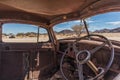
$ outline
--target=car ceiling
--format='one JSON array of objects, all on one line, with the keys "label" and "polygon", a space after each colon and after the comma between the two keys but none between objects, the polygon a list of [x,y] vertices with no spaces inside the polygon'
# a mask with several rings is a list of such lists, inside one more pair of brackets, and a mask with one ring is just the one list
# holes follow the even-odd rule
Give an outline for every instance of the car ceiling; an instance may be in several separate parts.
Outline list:
[{"label": "car ceiling", "polygon": [[113,11],[119,11],[120,9],[120,0],[0,0],[0,21],[3,22],[17,22],[28,23],[38,25],[49,27],[62,22],[71,20],[84,19],[88,17],[103,13]]}]

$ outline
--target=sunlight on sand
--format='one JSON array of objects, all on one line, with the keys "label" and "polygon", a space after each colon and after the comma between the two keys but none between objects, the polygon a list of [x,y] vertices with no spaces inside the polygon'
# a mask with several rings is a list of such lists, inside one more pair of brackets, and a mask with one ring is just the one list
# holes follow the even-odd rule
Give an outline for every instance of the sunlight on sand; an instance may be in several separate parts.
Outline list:
[{"label": "sunlight on sand", "polygon": [[[27,43],[31,42],[33,43],[37,42],[37,38],[35,37],[19,38],[7,38],[3,37],[3,42],[29,42]],[[111,40],[115,40],[120,41],[120,33],[98,33],[98,34],[106,36],[107,38]],[[56,35],[57,39],[71,38],[76,37],[76,35],[74,34],[70,35],[68,34],[62,35],[64,34],[58,34],[60,35]],[[39,40],[39,42],[44,42],[49,40],[48,37],[40,37]]]}]

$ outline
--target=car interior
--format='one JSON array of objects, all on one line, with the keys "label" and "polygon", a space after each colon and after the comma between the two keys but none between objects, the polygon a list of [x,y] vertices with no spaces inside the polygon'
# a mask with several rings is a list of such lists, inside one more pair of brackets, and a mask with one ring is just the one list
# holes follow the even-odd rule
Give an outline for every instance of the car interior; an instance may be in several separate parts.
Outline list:
[{"label": "car interior", "polygon": [[[120,41],[118,40],[110,40],[105,36],[97,34],[91,34],[91,33],[88,29],[87,21],[86,19],[93,16],[105,13],[114,12],[119,12],[120,10],[120,0],[50,0],[0,0],[0,80],[119,80],[120,78]],[[67,37],[63,39],[57,39],[57,34],[54,30],[55,26],[61,23],[70,21],[74,21],[76,20],[80,20],[84,26],[85,32],[86,35],[78,37],[67,38]],[[7,39],[2,39],[3,37],[4,26],[8,24],[18,24],[16,28],[9,26],[5,28],[11,27],[11,30],[15,31],[19,31],[22,30],[19,25],[23,26],[21,24],[28,26],[28,28],[23,28],[26,29],[30,28],[32,24],[35,28],[36,35],[34,40],[30,35],[29,39],[28,36],[24,41],[18,42],[17,41],[18,37],[17,40],[14,35],[10,33],[10,36],[7,36],[8,40],[8,42]],[[46,38],[47,36],[47,41],[42,38]],[[33,40],[36,42],[30,41],[28,40]],[[11,43],[9,40],[12,40]],[[71,35],[74,33],[70,34]],[[40,36],[43,35],[42,37]],[[16,41],[13,40],[15,39]]]}]

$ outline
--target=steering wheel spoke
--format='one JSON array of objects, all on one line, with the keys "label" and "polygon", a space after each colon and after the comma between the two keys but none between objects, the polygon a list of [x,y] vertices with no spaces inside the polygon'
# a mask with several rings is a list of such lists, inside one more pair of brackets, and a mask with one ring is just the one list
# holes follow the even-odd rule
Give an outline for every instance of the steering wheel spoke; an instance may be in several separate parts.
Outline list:
[{"label": "steering wheel spoke", "polygon": [[87,64],[93,72],[97,75],[99,72],[98,68],[97,68],[91,60],[90,59],[87,63]]},{"label": "steering wheel spoke", "polygon": [[90,50],[90,53],[93,54],[102,48],[106,45],[106,43],[102,43],[100,46],[93,48],[95,49]]},{"label": "steering wheel spoke", "polygon": [[100,67],[97,68],[91,60],[90,59],[87,63],[87,64],[90,68],[95,74],[95,75],[97,75],[92,78],[88,79],[89,80],[97,80],[95,79],[99,80],[102,80],[103,74],[105,72],[104,68]]},{"label": "steering wheel spoke", "polygon": [[78,71],[79,80],[84,80],[83,73],[83,65],[78,63],[77,65]]}]

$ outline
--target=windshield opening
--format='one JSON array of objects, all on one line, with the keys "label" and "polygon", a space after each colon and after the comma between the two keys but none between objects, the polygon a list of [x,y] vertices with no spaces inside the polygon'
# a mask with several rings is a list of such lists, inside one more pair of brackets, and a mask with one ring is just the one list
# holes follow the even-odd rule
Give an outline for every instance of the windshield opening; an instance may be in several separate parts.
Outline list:
[{"label": "windshield opening", "polygon": [[[120,12],[110,12],[108,13],[101,14],[94,16],[93,16],[89,18],[85,19],[87,23],[87,27],[89,31],[90,34],[97,34],[102,35],[106,37],[111,40],[115,40],[120,41]],[[74,20],[76,21],[72,21],[61,23],[59,24],[54,26],[54,29],[57,39],[61,39],[72,38],[78,38],[87,34],[84,26],[83,22],[79,20]]]}]

